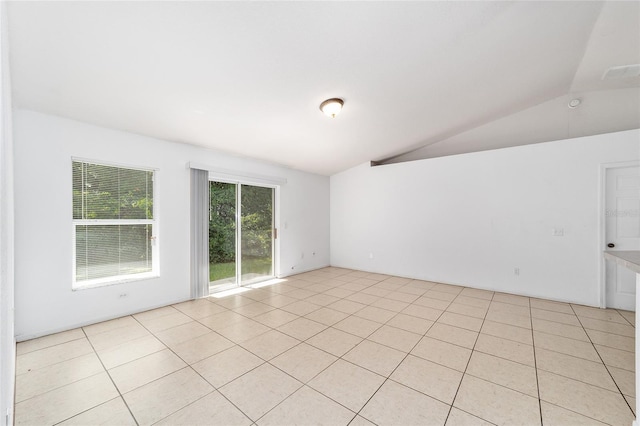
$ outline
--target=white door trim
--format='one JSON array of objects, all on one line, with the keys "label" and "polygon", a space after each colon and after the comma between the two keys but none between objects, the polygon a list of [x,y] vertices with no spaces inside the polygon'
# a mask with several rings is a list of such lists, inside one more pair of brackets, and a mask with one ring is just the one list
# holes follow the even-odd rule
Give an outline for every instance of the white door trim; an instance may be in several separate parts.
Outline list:
[{"label": "white door trim", "polygon": [[603,252],[606,244],[605,238],[606,230],[606,178],[607,170],[615,168],[619,168],[636,166],[640,166],[640,161],[636,160],[626,162],[604,163],[600,164],[599,177],[598,206],[598,217],[599,229],[597,255],[597,259],[599,279],[599,294],[600,308],[606,308],[606,261],[603,256]]}]

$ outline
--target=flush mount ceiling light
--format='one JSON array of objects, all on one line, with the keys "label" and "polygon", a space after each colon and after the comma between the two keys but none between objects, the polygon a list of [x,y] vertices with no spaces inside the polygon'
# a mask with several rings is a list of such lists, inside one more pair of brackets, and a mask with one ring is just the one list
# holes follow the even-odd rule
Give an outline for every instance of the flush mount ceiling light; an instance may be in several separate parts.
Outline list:
[{"label": "flush mount ceiling light", "polygon": [[578,107],[581,103],[582,102],[580,98],[576,98],[569,101],[571,102],[568,103],[568,107],[572,109]]},{"label": "flush mount ceiling light", "polygon": [[344,102],[342,99],[336,98],[332,98],[326,100],[320,104],[320,110],[326,115],[334,119],[338,113],[339,114],[343,106]]}]

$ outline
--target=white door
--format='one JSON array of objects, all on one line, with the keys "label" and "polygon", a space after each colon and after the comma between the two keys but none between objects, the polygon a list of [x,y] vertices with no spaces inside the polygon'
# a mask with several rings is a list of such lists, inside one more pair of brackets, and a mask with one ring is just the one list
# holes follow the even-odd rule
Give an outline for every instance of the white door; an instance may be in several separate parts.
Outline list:
[{"label": "white door", "polygon": [[[605,196],[606,207],[605,214],[605,250],[640,250],[640,167],[636,166],[629,167],[612,168],[606,169]],[[630,270],[610,261],[606,261],[606,307],[635,311],[635,293],[636,279],[635,274]]]}]

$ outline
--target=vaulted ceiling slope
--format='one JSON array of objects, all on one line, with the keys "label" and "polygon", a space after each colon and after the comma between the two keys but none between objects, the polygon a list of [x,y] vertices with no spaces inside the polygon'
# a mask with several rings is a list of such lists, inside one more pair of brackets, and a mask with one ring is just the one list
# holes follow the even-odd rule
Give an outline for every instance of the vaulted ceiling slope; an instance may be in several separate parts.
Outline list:
[{"label": "vaulted ceiling slope", "polygon": [[[328,176],[369,160],[401,161],[511,146],[640,127],[640,77],[604,81],[600,78],[608,67],[640,63],[640,10],[638,2],[216,2],[120,2],[50,1],[9,3],[10,58],[15,106],[153,137],[204,146]],[[335,119],[326,118],[317,108],[324,99],[341,96],[345,102],[344,111]],[[566,103],[576,97],[583,101],[577,109],[569,110]]]}]

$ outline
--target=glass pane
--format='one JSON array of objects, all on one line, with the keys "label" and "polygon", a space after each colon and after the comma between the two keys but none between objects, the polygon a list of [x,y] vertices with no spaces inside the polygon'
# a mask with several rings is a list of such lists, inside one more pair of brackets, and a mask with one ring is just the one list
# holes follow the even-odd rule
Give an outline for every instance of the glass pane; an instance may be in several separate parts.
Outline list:
[{"label": "glass pane", "polygon": [[210,182],[210,207],[209,230],[209,281],[216,284],[236,283],[236,184],[217,182]]},{"label": "glass pane", "polygon": [[76,282],[81,281],[116,276],[152,272],[152,225],[148,224],[141,225],[76,225]]},{"label": "glass pane", "polygon": [[243,284],[263,278],[273,276],[273,189],[246,185],[241,186],[241,280]]},{"label": "glass pane", "polygon": [[73,219],[153,219],[153,171],[136,170],[103,165],[78,162],[73,162],[72,166],[73,174]]}]

